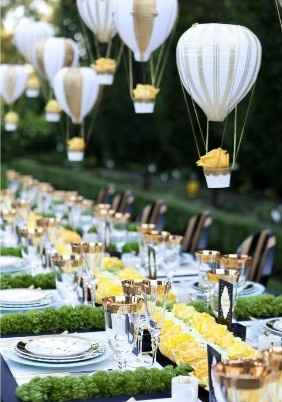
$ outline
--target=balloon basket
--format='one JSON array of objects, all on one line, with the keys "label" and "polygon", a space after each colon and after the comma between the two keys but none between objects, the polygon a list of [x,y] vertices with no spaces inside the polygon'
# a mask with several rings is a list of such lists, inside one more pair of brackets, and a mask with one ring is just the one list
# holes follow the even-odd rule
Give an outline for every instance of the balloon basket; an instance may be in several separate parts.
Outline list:
[{"label": "balloon basket", "polygon": [[72,151],[68,150],[67,155],[69,161],[72,162],[80,162],[84,160],[84,152],[82,151]]},{"label": "balloon basket", "polygon": [[60,113],[55,113],[47,112],[46,115],[46,121],[48,122],[55,123],[60,121]]},{"label": "balloon basket", "polygon": [[109,86],[113,84],[114,78],[114,74],[108,73],[97,73],[98,83],[101,85]]},{"label": "balloon basket", "polygon": [[13,123],[5,123],[5,130],[8,132],[13,132],[17,130],[17,124]]},{"label": "balloon basket", "polygon": [[26,92],[26,97],[31,98],[37,98],[39,96],[39,92],[41,92],[37,89],[27,89]]},{"label": "balloon basket", "polygon": [[224,169],[214,169],[204,170],[205,180],[206,178],[207,187],[212,189],[221,188],[226,188],[230,187],[231,175],[231,170],[228,168]]},{"label": "balloon basket", "polygon": [[155,102],[147,101],[134,101],[134,105],[135,113],[138,114],[145,114],[154,113]]}]

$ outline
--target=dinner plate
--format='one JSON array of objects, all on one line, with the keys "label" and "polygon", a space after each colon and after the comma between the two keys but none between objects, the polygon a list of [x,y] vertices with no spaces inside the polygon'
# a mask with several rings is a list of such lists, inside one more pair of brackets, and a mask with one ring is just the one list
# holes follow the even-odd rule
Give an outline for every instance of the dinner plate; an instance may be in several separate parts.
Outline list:
[{"label": "dinner plate", "polygon": [[64,363],[68,363],[82,361],[97,358],[101,356],[105,353],[106,349],[106,345],[100,342],[95,342],[91,343],[91,349],[87,352],[83,354],[70,357],[71,356],[61,357],[63,358],[49,357],[43,356],[26,351],[26,341],[19,341],[15,348],[16,353],[21,357],[31,360],[44,362],[49,363],[57,363],[59,364]]},{"label": "dinner plate", "polygon": [[265,324],[266,329],[274,334],[279,336],[282,337],[282,318],[275,318],[268,320]]},{"label": "dinner plate", "polygon": [[61,369],[69,369],[98,364],[110,358],[112,352],[107,347],[105,353],[101,356],[91,359],[83,361],[63,363],[58,364],[53,362],[52,363],[39,361],[30,360],[19,356],[14,350],[5,350],[4,352],[7,358],[12,361],[18,364],[23,365],[35,367],[54,368],[58,370]]},{"label": "dinner plate", "polygon": [[43,300],[47,298],[49,294],[45,291],[39,289],[19,288],[11,289],[0,290],[0,304],[5,304],[19,306],[37,304],[42,303]]},{"label": "dinner plate", "polygon": [[31,353],[35,355],[39,355],[43,357],[56,357],[54,358],[71,357],[81,355],[90,351],[92,347],[91,341],[82,337],[69,335],[48,335],[36,337],[26,341],[25,346],[26,351]]},{"label": "dinner plate", "polygon": [[0,272],[3,274],[8,273],[12,273],[27,270],[28,266],[26,262],[23,258],[10,256],[0,256]]}]

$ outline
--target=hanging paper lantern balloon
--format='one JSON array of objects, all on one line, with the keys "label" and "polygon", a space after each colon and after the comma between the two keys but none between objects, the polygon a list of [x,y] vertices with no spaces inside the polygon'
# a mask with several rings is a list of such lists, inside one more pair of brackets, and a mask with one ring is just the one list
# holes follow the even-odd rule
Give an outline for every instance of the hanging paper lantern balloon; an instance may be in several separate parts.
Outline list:
[{"label": "hanging paper lantern balloon", "polygon": [[148,61],[153,51],[162,45],[169,36],[176,21],[178,10],[178,5],[177,0],[116,0],[116,7],[114,17],[115,24],[119,35],[124,42],[133,52],[136,61],[144,62]]},{"label": "hanging paper lantern balloon", "polygon": [[77,66],[79,58],[79,53],[77,44],[71,39],[59,38],[55,37],[46,39],[37,43],[34,49],[34,56],[33,54],[34,65],[37,70],[43,77],[47,78],[51,86],[53,86],[53,81],[57,73],[64,67],[68,67]]},{"label": "hanging paper lantern balloon", "polygon": [[[83,67],[81,68],[64,68],[57,74],[54,80],[54,91],[57,99],[60,105],[65,112],[71,119],[74,124],[81,124],[86,116],[92,109],[97,99],[99,91],[99,86],[97,78],[97,75],[94,70],[90,68]],[[80,161],[84,159],[85,142],[83,138],[75,137],[68,141],[68,159],[71,161]]]},{"label": "hanging paper lantern balloon", "polygon": [[80,68],[76,68],[62,68],[56,76],[54,80],[54,89],[55,95],[61,107],[70,117],[73,123],[80,124],[93,107],[97,98],[99,90],[99,86],[96,73],[90,68],[84,67]]},{"label": "hanging paper lantern balloon", "polygon": [[34,64],[33,58],[35,45],[40,41],[49,37],[54,36],[54,31],[53,27],[49,23],[43,22],[37,22],[30,20],[24,20],[20,22],[15,31],[14,38],[15,44],[19,52],[23,55],[26,60],[32,64]]},{"label": "hanging paper lantern balloon", "polygon": [[114,14],[115,0],[77,0],[77,6],[80,16],[83,21],[87,26],[96,36],[98,41],[102,43],[107,43],[114,37],[116,33],[116,29],[114,23],[113,16]]},{"label": "hanging paper lantern balloon", "polygon": [[[255,34],[243,26],[211,23],[213,24],[195,24],[182,35],[177,46],[177,65],[181,81],[186,90],[207,116],[208,122],[223,122],[227,116],[249,92],[257,79],[261,63],[261,44]],[[229,154],[220,148],[211,151],[202,157],[198,164],[203,167],[209,186],[214,188],[221,187],[228,187],[230,180]]]},{"label": "hanging paper lantern balloon", "polygon": [[[28,76],[24,66],[20,65],[0,65],[0,94],[6,104],[10,106],[24,93]],[[15,118],[15,112],[12,117],[12,115],[7,116],[7,122],[5,118],[6,129],[9,131],[15,131],[17,127],[18,122],[18,118]]]},{"label": "hanging paper lantern balloon", "polygon": [[46,121],[52,123],[56,123],[60,121],[61,115],[61,108],[59,104],[56,100],[52,99],[47,103],[45,110],[45,113]]},{"label": "hanging paper lantern balloon", "polygon": [[[99,45],[99,43],[103,45],[108,44],[108,47],[116,33],[116,30],[113,17],[114,16],[115,0],[77,0],[77,7],[81,18],[86,25],[93,33]],[[100,85],[112,85],[116,68],[116,61],[108,56],[110,52],[106,51],[106,56],[104,57],[99,56],[92,66],[96,71],[98,80]]]}]

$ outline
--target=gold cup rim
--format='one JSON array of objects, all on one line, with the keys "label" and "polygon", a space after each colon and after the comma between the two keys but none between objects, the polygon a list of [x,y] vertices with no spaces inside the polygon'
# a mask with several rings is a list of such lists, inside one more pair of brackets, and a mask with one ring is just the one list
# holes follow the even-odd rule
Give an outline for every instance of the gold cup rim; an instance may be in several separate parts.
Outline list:
[{"label": "gold cup rim", "polygon": [[223,264],[224,268],[237,269],[249,268],[251,267],[252,259],[253,258],[248,255],[242,254],[226,254],[222,256],[221,255],[220,262],[222,266]]},{"label": "gold cup rim", "polygon": [[198,262],[203,263],[219,263],[221,254],[218,250],[197,250],[199,251],[195,252],[195,256]]},{"label": "gold cup rim", "polygon": [[143,309],[144,305],[144,301],[143,297],[137,296],[131,296],[126,295],[122,296],[113,296],[107,297],[102,299],[102,302],[104,309],[106,312],[122,314],[129,314],[140,313]]},{"label": "gold cup rim", "polygon": [[263,359],[259,358],[260,359],[253,359],[229,360],[217,363],[214,369],[215,374],[220,380],[224,382],[227,387],[232,387],[236,386],[238,389],[258,389],[264,386],[268,379],[272,378],[272,371]]}]

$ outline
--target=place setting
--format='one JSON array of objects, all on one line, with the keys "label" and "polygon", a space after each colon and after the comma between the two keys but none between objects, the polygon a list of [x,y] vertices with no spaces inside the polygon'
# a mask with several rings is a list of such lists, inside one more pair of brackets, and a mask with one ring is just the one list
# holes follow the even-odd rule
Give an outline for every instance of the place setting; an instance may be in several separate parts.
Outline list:
[{"label": "place setting", "polygon": [[47,291],[39,289],[29,289],[23,288],[21,289],[12,289],[0,290],[0,311],[7,313],[42,309],[50,307],[54,305],[56,301],[54,291]]}]

